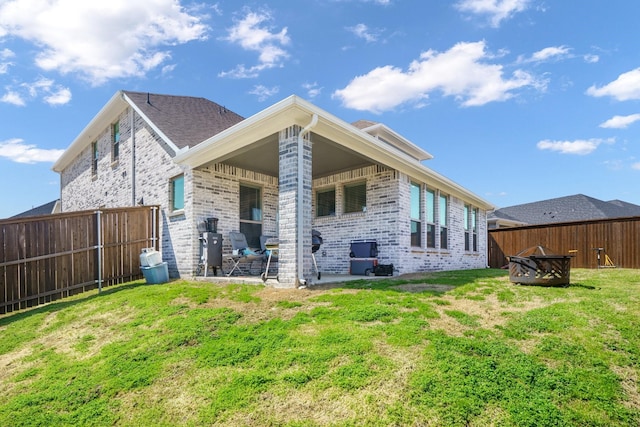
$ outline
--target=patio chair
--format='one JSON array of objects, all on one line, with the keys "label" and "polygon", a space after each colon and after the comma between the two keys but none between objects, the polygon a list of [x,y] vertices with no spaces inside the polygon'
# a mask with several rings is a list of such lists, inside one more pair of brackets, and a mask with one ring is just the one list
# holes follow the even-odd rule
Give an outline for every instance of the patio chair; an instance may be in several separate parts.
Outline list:
[{"label": "patio chair", "polygon": [[232,253],[224,256],[225,259],[229,261],[232,265],[231,269],[226,274],[226,276],[230,276],[236,270],[240,271],[244,266],[246,274],[251,274],[251,270],[253,263],[259,261],[261,267],[264,260],[264,254],[255,251],[248,247],[246,237],[242,232],[229,232],[229,237],[232,247]]}]

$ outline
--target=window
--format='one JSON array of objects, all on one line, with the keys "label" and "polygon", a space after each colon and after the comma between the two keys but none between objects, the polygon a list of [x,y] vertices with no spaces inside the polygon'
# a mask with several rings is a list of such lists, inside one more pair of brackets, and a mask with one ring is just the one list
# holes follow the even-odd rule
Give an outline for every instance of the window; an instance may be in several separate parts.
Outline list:
[{"label": "window", "polygon": [[421,247],[421,185],[413,182],[411,184],[411,199],[411,246],[417,247]]},{"label": "window", "polygon": [[99,156],[97,140],[91,143],[91,166],[92,174],[93,176],[97,176],[98,168],[98,162]]},{"label": "window", "polygon": [[262,234],[262,197],[260,188],[242,185],[240,185],[239,210],[239,214],[240,222],[239,227],[241,232],[245,235],[247,242],[250,247],[256,248],[260,248],[260,237]]},{"label": "window", "polygon": [[470,211],[471,209],[469,205],[464,205],[464,220],[463,218],[464,226],[464,239],[465,251],[469,251],[471,242],[470,241]]},{"label": "window", "polygon": [[472,241],[472,250],[475,252],[479,251],[478,250],[478,208],[473,208],[471,211],[471,219]]},{"label": "window", "polygon": [[427,239],[427,247],[435,248],[436,244],[436,234],[435,203],[436,199],[435,194],[435,190],[427,189],[425,194],[426,196],[426,217]]},{"label": "window", "polygon": [[464,205],[464,228],[465,250],[477,252],[478,251],[477,232],[478,227],[477,226],[478,208],[473,208],[469,205]]},{"label": "window", "polygon": [[335,187],[330,189],[317,190],[316,195],[316,217],[335,216]]},{"label": "window", "polygon": [[447,196],[441,194],[439,198],[439,204],[438,208],[439,214],[440,238],[440,249],[448,249],[448,211],[447,207],[448,201]]},{"label": "window", "polygon": [[344,190],[344,213],[361,212],[366,212],[366,182],[362,182],[360,183],[345,185]]},{"label": "window", "polygon": [[178,211],[184,209],[184,175],[180,175],[175,177],[170,180],[170,203],[171,211]]},{"label": "window", "polygon": [[117,122],[112,125],[112,152],[111,150],[112,158],[112,162],[118,161],[119,157],[119,149],[120,137],[119,122]]}]

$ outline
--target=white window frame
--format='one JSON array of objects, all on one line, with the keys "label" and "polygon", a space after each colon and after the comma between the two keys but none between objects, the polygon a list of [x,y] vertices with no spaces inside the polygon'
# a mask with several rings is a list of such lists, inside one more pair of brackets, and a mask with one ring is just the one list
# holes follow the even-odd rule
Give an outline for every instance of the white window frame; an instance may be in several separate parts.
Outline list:
[{"label": "white window frame", "polygon": [[[179,174],[169,179],[169,210],[173,213],[179,213],[184,211],[185,199],[185,178],[184,174]],[[176,184],[178,181],[182,181],[181,207],[176,207],[177,198],[176,191]]]},{"label": "white window frame", "polygon": [[[422,192],[422,188],[421,184],[411,180],[410,185],[410,228],[411,226],[410,234],[411,246],[414,247],[421,248],[423,239],[422,236],[422,215],[423,209]],[[414,226],[415,225],[416,230],[414,233]],[[414,199],[417,195],[417,201]],[[417,206],[417,212],[414,210]]]}]

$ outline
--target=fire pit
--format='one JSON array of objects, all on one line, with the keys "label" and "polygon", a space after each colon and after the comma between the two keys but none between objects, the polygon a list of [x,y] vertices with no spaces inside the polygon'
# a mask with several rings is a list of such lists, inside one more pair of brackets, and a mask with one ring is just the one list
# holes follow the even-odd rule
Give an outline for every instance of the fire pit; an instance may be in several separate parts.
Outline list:
[{"label": "fire pit", "polygon": [[518,253],[517,255],[508,257],[509,261],[509,271],[510,281],[517,284],[523,284],[553,286],[564,286],[569,284],[570,278],[570,261],[571,257],[568,255],[558,255],[543,246],[534,246]]}]

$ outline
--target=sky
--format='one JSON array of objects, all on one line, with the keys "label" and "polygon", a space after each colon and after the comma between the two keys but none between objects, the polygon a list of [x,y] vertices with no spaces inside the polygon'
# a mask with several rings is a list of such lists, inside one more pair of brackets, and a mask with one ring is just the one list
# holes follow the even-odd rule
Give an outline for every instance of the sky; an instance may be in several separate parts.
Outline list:
[{"label": "sky", "polygon": [[91,2],[80,0],[0,0],[0,219],[60,198],[60,176],[51,170],[52,164],[118,90],[205,97],[247,118],[294,93],[347,122],[365,119],[382,123],[435,156],[424,164],[500,208],[574,194],[640,204],[640,24],[640,2],[625,0],[269,0],[262,1],[118,0]]}]

